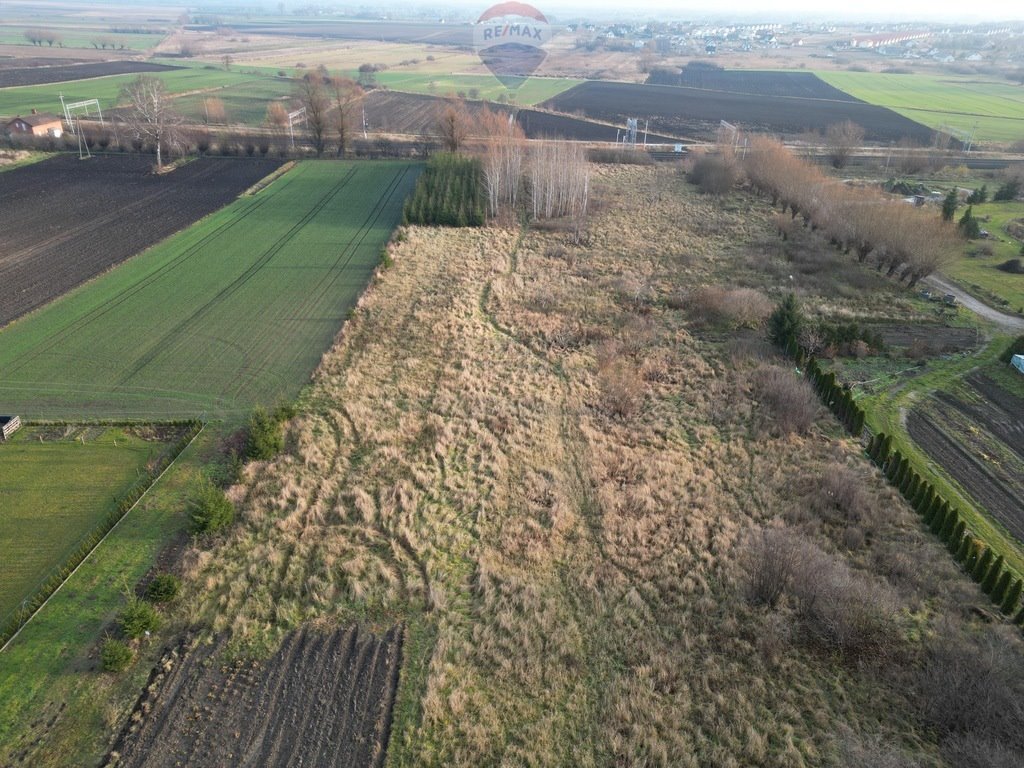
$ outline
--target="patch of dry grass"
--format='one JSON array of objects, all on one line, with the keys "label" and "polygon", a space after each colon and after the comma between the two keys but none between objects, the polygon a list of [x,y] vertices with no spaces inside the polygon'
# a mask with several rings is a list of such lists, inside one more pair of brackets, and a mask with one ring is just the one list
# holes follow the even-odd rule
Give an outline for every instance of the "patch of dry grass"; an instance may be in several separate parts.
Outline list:
[{"label": "patch of dry grass", "polygon": [[[591,219],[589,246],[566,249],[557,232],[411,229],[393,251],[394,265],[376,280],[319,370],[289,437],[290,450],[272,463],[248,466],[243,484],[233,490],[242,521],[216,551],[190,553],[189,617],[258,647],[314,616],[391,622],[421,614],[438,629],[418,718],[398,723],[389,754],[391,765],[809,766],[840,762],[843,754],[914,756],[934,765],[938,748],[920,725],[912,695],[873,662],[862,665],[829,650],[850,643],[840,608],[844,593],[861,600],[874,644],[881,625],[901,661],[912,660],[940,615],[965,620],[953,599],[984,604],[903,504],[823,412],[802,434],[764,434],[753,391],[758,367],[774,360],[752,335],[727,343],[703,332],[666,299],[693,285],[712,285],[729,273],[766,296],[780,289],[773,271],[757,273],[748,257],[752,245],[775,238],[768,212],[750,200],[716,205],[661,171],[620,165],[598,169],[603,211]],[[827,596],[799,592],[768,610],[743,598],[747,533],[782,520],[799,530],[831,564]],[[628,193],[657,171],[662,192],[641,202]],[[855,550],[841,546],[841,530],[855,524],[871,535]],[[873,613],[864,590],[885,582],[886,610]],[[840,466],[823,499],[815,493],[816,479]],[[905,553],[927,564],[908,574]],[[825,304],[846,298],[807,293]],[[817,642],[800,642],[800,626]]]}]

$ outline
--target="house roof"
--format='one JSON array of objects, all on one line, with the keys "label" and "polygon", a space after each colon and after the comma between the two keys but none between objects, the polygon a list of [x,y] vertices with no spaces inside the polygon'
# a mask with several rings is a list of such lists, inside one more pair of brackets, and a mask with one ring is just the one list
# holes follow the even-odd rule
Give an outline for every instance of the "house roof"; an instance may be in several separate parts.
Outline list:
[{"label": "house roof", "polygon": [[56,122],[61,122],[61,118],[55,115],[48,113],[40,113],[26,116],[17,116],[12,122],[20,120],[30,126],[36,127],[49,124]]}]

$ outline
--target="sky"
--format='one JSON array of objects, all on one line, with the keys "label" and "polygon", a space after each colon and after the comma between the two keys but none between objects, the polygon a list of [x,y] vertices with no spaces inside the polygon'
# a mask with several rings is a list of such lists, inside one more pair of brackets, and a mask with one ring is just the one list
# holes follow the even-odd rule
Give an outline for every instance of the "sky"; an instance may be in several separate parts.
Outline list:
[{"label": "sky", "polygon": [[[987,0],[982,3],[955,2],[950,0],[858,0],[852,3],[818,2],[811,0],[790,0],[782,2],[767,2],[763,0],[722,0],[712,3],[689,0],[636,0],[626,3],[603,0],[532,0],[531,4],[546,14],[562,16],[581,14],[591,17],[637,18],[644,15],[681,19],[716,18],[726,19],[731,17],[772,20],[794,20],[807,19],[841,21],[847,19],[861,21],[919,20],[939,22],[958,21],[977,23],[1017,20],[1024,21],[1024,0]],[[455,0],[454,4],[465,7],[485,9],[490,3],[468,0]]]}]

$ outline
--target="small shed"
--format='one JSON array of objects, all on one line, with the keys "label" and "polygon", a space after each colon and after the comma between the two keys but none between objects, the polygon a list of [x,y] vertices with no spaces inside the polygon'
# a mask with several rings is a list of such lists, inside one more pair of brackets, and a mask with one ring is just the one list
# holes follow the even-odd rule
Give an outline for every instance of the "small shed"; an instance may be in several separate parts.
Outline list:
[{"label": "small shed", "polygon": [[1024,375],[1024,355],[1017,354],[1012,356],[1011,361],[1011,365]]},{"label": "small shed", "polygon": [[21,426],[20,417],[16,415],[10,416],[0,415],[0,441],[7,441]]},{"label": "small shed", "polygon": [[63,132],[63,125],[61,117],[48,113],[40,113],[33,109],[29,116],[17,116],[6,125],[11,134],[29,134],[33,136],[51,136],[59,139]]}]

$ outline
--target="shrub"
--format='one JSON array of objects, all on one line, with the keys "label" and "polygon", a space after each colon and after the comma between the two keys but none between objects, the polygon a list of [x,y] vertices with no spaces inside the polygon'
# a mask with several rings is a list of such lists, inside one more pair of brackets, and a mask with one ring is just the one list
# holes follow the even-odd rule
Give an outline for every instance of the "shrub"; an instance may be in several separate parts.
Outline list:
[{"label": "shrub", "polygon": [[597,381],[601,394],[601,404],[604,411],[612,416],[627,418],[635,414],[639,409],[643,401],[645,385],[642,377],[631,362],[622,356],[601,366],[598,372]]},{"label": "shrub", "polygon": [[1001,612],[1008,616],[1013,614],[1017,610],[1024,587],[1024,582],[1018,577],[1013,583],[1007,591],[1000,606]]},{"label": "shrub", "polygon": [[118,622],[123,633],[131,639],[138,639],[148,632],[156,631],[160,623],[160,618],[155,608],[150,604],[132,595],[128,603],[119,614]]},{"label": "shrub", "polygon": [[980,555],[972,572],[972,576],[974,580],[980,583],[986,577],[992,562],[993,554],[991,549],[985,548]]},{"label": "shrub", "polygon": [[113,672],[120,672],[126,669],[130,664],[133,658],[133,651],[123,642],[113,638],[108,638],[101,644],[100,655],[101,665],[104,671]]},{"label": "shrub", "polygon": [[806,433],[810,428],[816,416],[819,405],[817,395],[806,379],[797,376],[790,370],[776,366],[766,365],[760,367],[753,372],[752,377],[757,398],[770,411],[775,423],[783,434]]},{"label": "shrub", "polygon": [[807,544],[800,536],[785,529],[775,528],[767,528],[751,539],[744,553],[745,590],[748,600],[755,604],[775,607],[790,585]]},{"label": "shrub", "polygon": [[698,288],[690,294],[687,306],[690,315],[695,321],[717,326],[724,326],[731,329],[740,328],[759,328],[772,311],[772,303],[759,292],[752,289],[727,289],[715,286]]},{"label": "shrub", "polygon": [[1002,555],[998,555],[995,559],[981,583],[982,591],[987,595],[993,595],[998,581],[1002,573],[1004,559]]},{"label": "shrub", "polygon": [[180,579],[172,573],[160,573],[155,576],[147,587],[146,592],[147,599],[156,603],[165,603],[174,600],[180,589]]},{"label": "shrub", "polygon": [[739,177],[739,173],[736,163],[730,158],[719,156],[705,155],[695,162],[689,174],[689,180],[696,185],[703,194],[723,195],[732,189]]},{"label": "shrub", "polygon": [[804,323],[803,317],[794,294],[789,293],[770,315],[768,324],[769,328],[769,337],[774,344],[785,349],[791,342],[798,338]]},{"label": "shrub", "polygon": [[1001,264],[997,265],[997,269],[1012,274],[1024,274],[1024,265],[1021,258],[1013,258],[1006,261]]},{"label": "shrub", "polygon": [[973,209],[969,206],[961,218],[958,223],[958,228],[963,236],[968,239],[974,239],[980,236],[980,225],[978,221],[973,215]]},{"label": "shrub", "polygon": [[1013,201],[1020,192],[1021,184],[1019,179],[1010,179],[1000,186],[993,196],[993,201]]},{"label": "shrub", "polygon": [[247,449],[247,457],[251,460],[268,460],[272,458],[283,449],[284,442],[281,426],[278,420],[270,415],[263,408],[257,408],[252,413],[248,426]]},{"label": "shrub", "polygon": [[224,495],[209,479],[204,477],[199,483],[190,504],[190,518],[192,531],[197,534],[212,533],[219,531],[231,524],[234,518],[234,507]]}]

